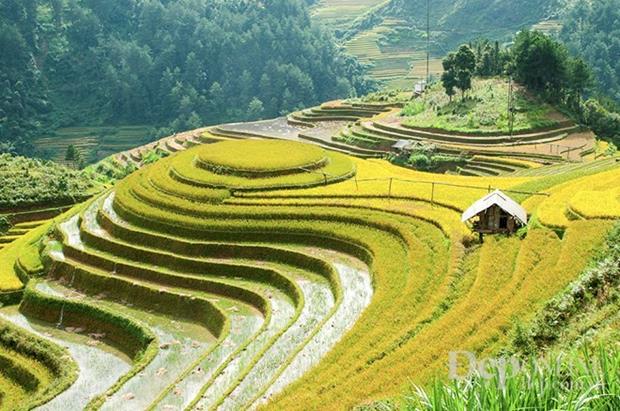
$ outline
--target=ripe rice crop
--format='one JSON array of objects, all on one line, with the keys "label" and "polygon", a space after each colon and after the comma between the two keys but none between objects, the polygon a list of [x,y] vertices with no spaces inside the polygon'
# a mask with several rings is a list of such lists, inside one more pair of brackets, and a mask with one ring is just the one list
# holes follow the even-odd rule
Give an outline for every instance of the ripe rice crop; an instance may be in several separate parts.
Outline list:
[{"label": "ripe rice crop", "polygon": [[[36,281],[27,288],[23,312],[48,320],[58,317],[66,299],[68,320],[107,321],[114,343],[127,344],[135,361],[133,371],[115,385],[115,394],[99,396],[91,405],[114,408],[131,389],[150,393],[148,401],[141,397],[134,404],[156,409],[168,405],[183,409],[194,406],[232,409],[263,405],[268,409],[350,408],[367,401],[398,394],[408,381],[423,385],[443,375],[448,351],[463,349],[491,356],[507,345],[515,317],[526,322],[547,301],[579,275],[602,242],[612,222],[601,219],[603,208],[613,216],[617,170],[588,176],[582,168],[560,181],[555,176],[478,178],[430,174],[399,168],[381,160],[360,160],[314,147],[286,157],[285,150],[296,150],[297,145],[277,144],[235,141],[191,149],[162,160],[127,177],[106,194],[63,219],[50,241],[36,247],[23,247],[16,257],[26,276],[41,269],[42,261],[53,261],[50,277],[62,279],[65,289],[80,293],[80,299],[53,297],[41,294]],[[460,219],[462,211],[493,188],[508,190],[530,186],[546,189],[551,195],[526,202],[544,226],[531,228],[521,236],[488,236],[482,245]],[[165,348],[158,349],[150,329],[132,316],[149,310],[210,331],[211,340],[162,382],[145,387],[146,360],[163,361]],[[570,209],[584,221],[564,221],[562,237],[547,227],[552,203]],[[342,266],[368,271],[366,290],[338,269]],[[604,207],[593,208],[584,203],[590,191],[605,194]],[[352,291],[366,302],[356,313],[348,312]],[[126,305],[132,307],[128,316],[121,316],[114,307]],[[269,159],[268,149],[282,150],[277,159]],[[331,320],[338,312],[346,313],[337,324]],[[103,308],[94,299],[105,291]],[[256,163],[247,152],[263,153]],[[44,260],[36,252],[45,246]],[[291,372],[298,365],[308,372]],[[319,345],[329,347],[317,355]],[[338,332],[328,333],[334,324]]]},{"label": "ripe rice crop", "polygon": [[[555,187],[550,192],[551,196],[542,200],[537,207],[537,214],[541,223],[550,227],[566,228],[569,223],[571,202],[575,199],[576,210],[582,217],[597,218],[620,218],[620,208],[618,207],[617,188],[620,184],[620,169],[616,168],[606,172],[580,178]],[[584,201],[585,192],[592,198],[602,196],[596,201]],[[526,200],[525,205],[533,208],[530,202]]]},{"label": "ripe rice crop", "polygon": [[277,140],[264,141],[260,140],[247,140],[243,144],[233,141],[214,144],[197,150],[197,158],[202,162],[213,166],[240,172],[254,172],[259,173],[283,171],[310,166],[326,159],[326,151],[313,145]]}]

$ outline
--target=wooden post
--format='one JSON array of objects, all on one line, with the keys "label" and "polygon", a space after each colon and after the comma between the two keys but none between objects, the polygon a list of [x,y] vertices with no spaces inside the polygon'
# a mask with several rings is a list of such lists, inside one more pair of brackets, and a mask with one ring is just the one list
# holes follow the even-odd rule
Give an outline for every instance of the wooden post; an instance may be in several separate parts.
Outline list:
[{"label": "wooden post", "polygon": [[490,194],[492,190],[492,188],[490,184],[489,183],[488,190],[489,195]]},{"label": "wooden post", "polygon": [[328,183],[327,174],[325,173],[323,173],[324,179],[324,184],[327,185],[328,185]]},{"label": "wooden post", "polygon": [[358,180],[357,176],[355,176],[355,181],[356,189],[359,193],[359,187]]},{"label": "wooden post", "polygon": [[391,200],[392,196],[392,188],[393,178],[390,178],[389,181],[389,197]]},{"label": "wooden post", "polygon": [[432,186],[431,199],[431,205],[434,207],[435,204],[434,203],[435,185],[435,182],[432,182]]}]

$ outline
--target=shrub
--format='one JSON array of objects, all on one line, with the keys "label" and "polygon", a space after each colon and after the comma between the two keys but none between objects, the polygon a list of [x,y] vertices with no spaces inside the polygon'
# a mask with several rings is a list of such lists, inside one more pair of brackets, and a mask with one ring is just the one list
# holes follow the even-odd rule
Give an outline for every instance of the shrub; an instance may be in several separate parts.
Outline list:
[{"label": "shrub", "polygon": [[91,180],[85,173],[67,168],[53,162],[14,156],[7,154],[0,154],[0,182],[0,209],[10,209],[40,205],[44,204],[49,207],[55,204],[72,204],[93,194],[97,191]]},{"label": "shrub", "polygon": [[419,99],[417,99],[412,101],[405,105],[401,112],[401,116],[414,116],[423,112],[426,110],[426,105],[424,101]]},{"label": "shrub", "polygon": [[4,235],[5,234],[11,229],[12,225],[10,221],[6,216],[1,216],[0,214],[0,235]]},{"label": "shrub", "polygon": [[581,105],[581,115],[582,121],[591,128],[600,137],[610,140],[616,144],[614,145],[620,145],[620,113],[610,111],[603,107],[597,99],[590,99]]}]

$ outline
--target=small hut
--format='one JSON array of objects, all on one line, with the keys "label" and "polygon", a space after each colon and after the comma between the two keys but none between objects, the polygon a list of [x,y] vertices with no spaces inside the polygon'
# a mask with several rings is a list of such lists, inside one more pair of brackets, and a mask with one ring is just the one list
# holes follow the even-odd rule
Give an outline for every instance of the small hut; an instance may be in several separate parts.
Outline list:
[{"label": "small hut", "polygon": [[405,140],[401,139],[396,142],[396,143],[392,145],[392,150],[397,153],[400,154],[405,153],[409,153],[412,151],[415,142],[411,140]]},{"label": "small hut", "polygon": [[519,227],[526,225],[528,220],[526,210],[516,202],[498,189],[473,204],[462,216],[462,222],[473,220],[473,229],[481,235],[486,234],[500,234],[498,233],[511,234],[516,232]]}]

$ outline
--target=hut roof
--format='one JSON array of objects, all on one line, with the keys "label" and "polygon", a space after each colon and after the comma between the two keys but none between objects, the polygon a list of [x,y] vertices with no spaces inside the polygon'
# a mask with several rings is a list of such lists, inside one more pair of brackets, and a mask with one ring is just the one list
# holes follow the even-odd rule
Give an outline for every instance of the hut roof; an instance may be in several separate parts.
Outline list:
[{"label": "hut roof", "polygon": [[392,146],[392,148],[402,150],[411,148],[413,144],[413,141],[409,140],[401,140],[403,139],[399,140]]},{"label": "hut roof", "polygon": [[526,226],[528,219],[526,210],[516,202],[499,190],[496,190],[473,204],[462,216],[462,221],[464,222],[474,217],[494,205],[496,205],[506,212],[514,217]]}]

